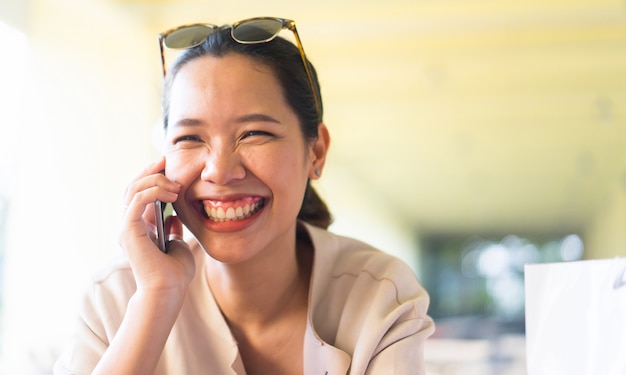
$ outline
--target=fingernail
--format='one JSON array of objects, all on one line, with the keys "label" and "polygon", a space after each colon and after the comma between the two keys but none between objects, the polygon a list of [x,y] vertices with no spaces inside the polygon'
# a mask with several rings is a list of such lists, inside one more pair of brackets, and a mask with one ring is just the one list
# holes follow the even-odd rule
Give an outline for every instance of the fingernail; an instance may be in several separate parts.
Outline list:
[{"label": "fingernail", "polygon": [[184,241],[183,237],[182,236],[178,234],[173,234],[173,233],[168,235],[168,241],[173,241],[175,240],[180,241]]}]

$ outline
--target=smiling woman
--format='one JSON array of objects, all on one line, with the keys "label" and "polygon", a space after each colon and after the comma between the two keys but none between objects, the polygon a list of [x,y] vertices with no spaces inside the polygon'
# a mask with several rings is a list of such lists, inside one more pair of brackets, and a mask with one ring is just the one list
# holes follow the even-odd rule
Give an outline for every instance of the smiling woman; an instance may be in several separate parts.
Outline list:
[{"label": "smiling woman", "polygon": [[[200,44],[190,44],[167,72],[163,97],[165,138],[162,157],[142,171],[128,186],[122,203],[125,208],[120,240],[125,256],[103,267],[84,296],[77,333],[55,366],[55,374],[192,374],[209,372],[247,374],[425,374],[424,344],[435,328],[427,312],[430,297],[406,263],[365,243],[329,232],[330,212],[310,183],[321,178],[330,144],[329,130],[323,122],[321,99],[315,68],[306,58],[298,38],[298,46],[280,37],[245,38],[235,30],[242,25],[266,28],[270,23],[274,34],[287,27],[297,36],[293,21],[265,17],[242,21],[230,26],[204,28]],[[170,238],[164,253],[156,247],[153,236],[155,200],[172,204],[177,215],[167,217],[164,231]],[[183,242],[183,225],[193,236]]]}]

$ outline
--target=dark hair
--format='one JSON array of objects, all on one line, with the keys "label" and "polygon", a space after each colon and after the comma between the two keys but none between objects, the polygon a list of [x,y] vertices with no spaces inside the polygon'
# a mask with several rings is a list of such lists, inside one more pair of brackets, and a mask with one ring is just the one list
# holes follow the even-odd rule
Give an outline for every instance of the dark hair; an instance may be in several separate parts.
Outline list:
[{"label": "dark hair", "polygon": [[[229,53],[237,53],[251,58],[269,67],[275,74],[282,88],[288,104],[297,115],[305,141],[310,143],[316,140],[318,135],[318,126],[323,117],[323,110],[319,85],[315,68],[307,61],[313,80],[320,107],[318,112],[316,107],[315,100],[301,56],[297,47],[292,43],[280,37],[276,38],[270,42],[254,44],[241,44],[232,39],[229,28],[222,28],[207,37],[204,43],[196,47],[185,50],[178,58],[170,69],[165,80],[163,98],[163,115],[164,127],[167,128],[169,118],[169,94],[173,80],[182,67],[191,60],[207,55],[222,57]],[[330,225],[332,218],[327,206],[308,181],[302,206],[298,215],[299,219],[319,227],[326,228]]]}]

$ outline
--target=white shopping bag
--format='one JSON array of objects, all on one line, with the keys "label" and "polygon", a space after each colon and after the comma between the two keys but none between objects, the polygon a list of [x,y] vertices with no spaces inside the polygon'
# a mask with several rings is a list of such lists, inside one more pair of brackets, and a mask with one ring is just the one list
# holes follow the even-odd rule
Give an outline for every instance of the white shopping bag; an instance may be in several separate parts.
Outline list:
[{"label": "white shopping bag", "polygon": [[525,269],[527,364],[528,375],[626,375],[626,258],[527,265]]}]

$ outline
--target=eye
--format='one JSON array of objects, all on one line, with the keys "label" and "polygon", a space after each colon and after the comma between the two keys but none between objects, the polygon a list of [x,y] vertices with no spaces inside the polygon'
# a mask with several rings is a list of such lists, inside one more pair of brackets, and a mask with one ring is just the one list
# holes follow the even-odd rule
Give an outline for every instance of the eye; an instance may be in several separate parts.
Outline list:
[{"label": "eye", "polygon": [[248,130],[243,133],[239,139],[239,142],[247,144],[262,144],[268,142],[277,137],[272,133],[261,130]]},{"label": "eye", "polygon": [[171,139],[170,147],[177,149],[190,149],[200,147],[205,144],[203,138],[198,135],[190,134],[181,134],[179,135],[174,135]]},{"label": "eye", "polygon": [[272,134],[268,132],[259,130],[250,130],[252,131],[247,131],[242,135],[241,139],[258,136],[272,136]]},{"label": "eye", "polygon": [[182,135],[184,136],[180,136],[174,139],[174,142],[175,144],[183,142],[202,142],[202,139],[199,137],[195,135]]}]

